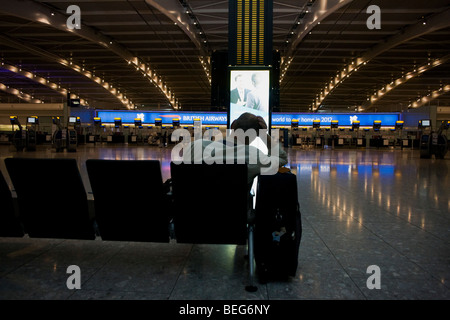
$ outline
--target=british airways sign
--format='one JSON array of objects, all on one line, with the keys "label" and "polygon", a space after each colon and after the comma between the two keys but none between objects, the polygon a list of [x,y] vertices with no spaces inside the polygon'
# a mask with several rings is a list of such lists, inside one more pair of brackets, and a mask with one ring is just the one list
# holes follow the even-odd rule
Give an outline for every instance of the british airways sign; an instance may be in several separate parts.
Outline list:
[{"label": "british airways sign", "polygon": [[121,118],[123,123],[134,123],[134,119],[139,118],[145,124],[154,124],[156,119],[162,119],[162,124],[171,125],[174,119],[179,119],[181,125],[192,125],[195,118],[196,119],[200,119],[203,125],[227,125],[227,114],[218,112],[176,112],[164,111],[160,112],[154,111],[141,111],[137,112],[127,111],[97,111],[97,116],[100,117],[103,123],[113,123],[115,118]]}]

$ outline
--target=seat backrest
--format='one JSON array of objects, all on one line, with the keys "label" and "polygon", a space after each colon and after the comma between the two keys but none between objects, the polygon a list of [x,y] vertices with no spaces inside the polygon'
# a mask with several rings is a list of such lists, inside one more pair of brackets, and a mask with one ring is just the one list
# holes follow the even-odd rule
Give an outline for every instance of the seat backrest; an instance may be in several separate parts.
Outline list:
[{"label": "seat backrest", "polygon": [[23,237],[24,235],[23,229],[21,223],[16,215],[13,203],[13,199],[10,190],[4,177],[0,171],[0,201],[1,205],[0,210],[0,237]]},{"label": "seat backrest", "polygon": [[109,160],[91,159],[86,161],[86,165],[90,182],[94,197],[95,216],[101,238],[105,240],[151,242],[170,242],[169,231],[168,208],[164,192],[160,162],[156,160]]},{"label": "seat backrest", "polygon": [[177,242],[184,243],[227,244],[245,244],[247,237],[247,203],[248,199],[247,172],[247,166],[235,164],[215,164],[211,165],[201,164],[176,164],[171,162],[171,175],[173,186],[174,212],[173,210],[175,233]]},{"label": "seat backrest", "polygon": [[80,239],[95,239],[95,234],[91,218],[90,220],[86,191],[75,159],[49,159],[27,158],[6,158],[5,163],[18,198],[20,217],[24,225],[25,231],[30,237],[41,238]]}]

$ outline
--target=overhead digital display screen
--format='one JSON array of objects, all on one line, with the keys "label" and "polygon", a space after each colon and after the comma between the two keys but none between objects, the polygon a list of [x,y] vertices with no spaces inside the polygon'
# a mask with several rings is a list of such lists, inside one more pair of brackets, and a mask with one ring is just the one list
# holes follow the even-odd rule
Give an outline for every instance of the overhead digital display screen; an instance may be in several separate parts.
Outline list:
[{"label": "overhead digital display screen", "polygon": [[422,126],[425,127],[430,127],[431,125],[431,121],[429,120],[422,120]]}]

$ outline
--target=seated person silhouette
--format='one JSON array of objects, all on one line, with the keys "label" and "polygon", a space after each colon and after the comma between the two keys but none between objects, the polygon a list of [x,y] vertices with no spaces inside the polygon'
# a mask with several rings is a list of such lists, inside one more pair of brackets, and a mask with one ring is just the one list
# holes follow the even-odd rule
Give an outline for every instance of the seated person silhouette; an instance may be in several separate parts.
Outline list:
[{"label": "seated person silhouette", "polygon": [[[200,163],[204,162],[211,163],[217,163],[218,159],[223,163],[243,163],[247,164],[248,170],[248,182],[251,186],[255,177],[261,174],[275,174],[279,169],[288,163],[287,156],[280,143],[274,138],[267,134],[267,125],[263,118],[250,113],[244,113],[232,123],[231,128],[235,138],[229,138],[222,141],[214,141],[207,139],[199,139],[190,143],[183,155],[183,162],[192,163]],[[259,136],[267,148],[268,152],[267,154],[255,146],[250,144]],[[245,135],[249,130],[254,130],[255,135]],[[221,153],[220,158],[216,155],[217,151]],[[265,133],[266,137],[261,136],[261,131]]]}]

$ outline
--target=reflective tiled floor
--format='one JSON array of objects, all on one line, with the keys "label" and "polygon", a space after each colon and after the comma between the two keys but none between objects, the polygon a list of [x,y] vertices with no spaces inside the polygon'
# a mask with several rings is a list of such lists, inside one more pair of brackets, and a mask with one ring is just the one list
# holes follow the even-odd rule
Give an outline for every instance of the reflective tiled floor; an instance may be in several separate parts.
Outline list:
[{"label": "reflective tiled floor", "polygon": [[[257,293],[246,292],[248,269],[245,246],[230,246],[138,243],[122,242],[0,238],[0,299],[192,299],[196,300],[215,299],[290,299],[387,299],[401,300],[450,299],[450,160],[421,160],[417,150],[304,150],[289,149],[290,168],[297,174],[303,224],[303,237],[301,243],[297,276],[288,281],[259,284]],[[169,178],[170,149],[142,146],[119,147],[103,146],[81,146],[76,153],[58,153],[43,145],[37,152],[19,154],[28,157],[64,157],[77,158],[87,190],[90,191],[84,161],[89,158],[118,159],[161,159],[164,179]],[[69,290],[65,284],[69,276],[66,268],[71,265],[79,265],[81,272],[81,290]],[[367,273],[368,267],[374,265],[380,268],[381,289],[368,289],[367,282],[371,274]],[[8,146],[0,146],[0,168],[5,175],[4,157],[19,155]]]}]

